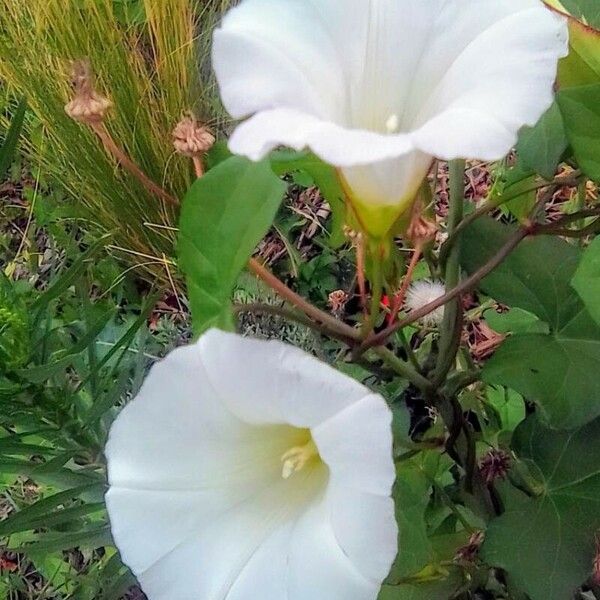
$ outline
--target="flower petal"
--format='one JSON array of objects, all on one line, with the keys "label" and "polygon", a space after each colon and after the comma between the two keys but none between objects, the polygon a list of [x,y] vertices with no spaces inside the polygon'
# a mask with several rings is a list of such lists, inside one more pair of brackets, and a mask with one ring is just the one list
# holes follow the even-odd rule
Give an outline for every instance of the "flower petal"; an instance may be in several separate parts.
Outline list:
[{"label": "flower petal", "polygon": [[[238,588],[242,591],[236,595],[242,600],[261,598],[268,600],[278,600],[283,596],[277,595],[285,585],[286,570],[272,563],[278,555],[286,556],[291,532],[296,521],[326,482],[327,472],[322,468],[306,474],[295,480],[278,480],[274,486],[265,489],[249,500],[224,511],[201,529],[191,530],[181,539],[181,543],[144,571],[136,573],[144,590],[151,600],[190,599],[221,600]],[[255,570],[262,572],[262,580],[246,577]],[[173,519],[173,513],[166,515],[155,514],[150,516],[160,519]],[[153,527],[153,520],[147,516],[147,527]],[[273,580],[262,589],[257,586],[267,583],[269,577]]]},{"label": "flower petal", "polygon": [[164,360],[154,366],[134,401],[124,408],[111,430],[105,452],[109,462],[109,483],[114,486],[137,489],[165,489],[190,491],[212,487],[233,473],[239,473],[238,481],[247,481],[250,486],[258,470],[247,468],[249,464],[259,464],[273,457],[272,464],[273,473],[278,469],[277,456],[289,446],[289,438],[294,429],[282,426],[265,437],[263,429],[249,426],[228,410],[204,370],[200,345],[193,345],[175,350]]},{"label": "flower petal", "polygon": [[384,206],[389,205],[400,205],[404,203],[410,204],[431,166],[432,157],[417,150],[413,150],[392,159],[340,169],[347,185],[351,192],[352,199],[359,203]]},{"label": "flower petal", "polygon": [[279,108],[260,112],[239,125],[230,138],[229,145],[232,152],[246,156],[254,160],[259,160],[276,147],[283,145],[299,150],[309,147],[323,160],[337,166],[349,166],[366,164],[410,153],[415,149],[407,134],[385,135],[361,129],[348,129],[336,124],[293,109]]},{"label": "flower petal", "polygon": [[[332,0],[246,0],[231,11],[215,35],[214,64],[226,107],[236,117],[256,115],[238,128],[231,141],[232,151],[258,159],[281,143],[298,149],[308,147],[334,166],[347,167],[376,163],[416,152],[441,158],[469,157],[487,159],[501,158],[511,147],[521,126],[535,123],[550,104],[558,59],[567,53],[567,29],[564,20],[548,11],[539,0],[412,0],[348,1]],[[385,197],[389,183],[378,188],[377,181],[369,185],[370,195],[389,204],[404,197],[426,161],[422,156],[410,177],[399,177],[408,185],[398,185]],[[388,134],[389,123],[398,133]]]},{"label": "flower petal", "polygon": [[[300,428],[311,428],[371,393],[368,389],[303,351],[281,342],[257,340],[215,330],[211,330],[203,335],[199,343],[204,365],[213,385],[217,388],[223,401],[231,412],[247,423],[260,424],[280,424],[287,423]],[[243,360],[231,360],[236,356],[244,356]]]},{"label": "flower petal", "polygon": [[[377,598],[382,580],[373,580],[365,576],[340,545],[332,526],[331,517],[332,508],[324,498],[322,502],[313,503],[297,523],[289,546],[288,569],[288,600],[373,600]],[[371,550],[365,545],[363,555]],[[354,524],[347,523],[351,528]]]},{"label": "flower petal", "polygon": [[323,461],[330,467],[332,480],[343,485],[372,494],[389,495],[395,478],[395,471],[392,456],[392,432],[391,427],[392,415],[384,400],[379,396],[372,394],[354,403],[312,429],[312,435]]},{"label": "flower petal", "polygon": [[330,506],[332,528],[337,541],[344,553],[356,566],[365,578],[380,582],[386,578],[398,550],[398,531],[395,518],[394,501],[390,496],[375,495],[333,483],[328,490],[327,500]]},{"label": "flower petal", "polygon": [[[551,103],[558,59],[568,53],[568,33],[563,19],[545,8],[538,2],[523,2],[515,0],[486,0],[478,3],[451,1],[438,18],[438,27],[448,33],[436,37],[423,60],[421,80],[415,81],[414,88],[427,91],[427,98],[415,96],[409,109],[414,115],[414,125],[418,127],[412,136],[415,145],[423,151],[445,159],[468,157],[490,160],[501,158],[516,141],[519,129],[524,125],[534,125]],[[437,82],[433,89],[426,83]]]},{"label": "flower petal", "polygon": [[[338,52],[322,22],[315,21],[315,12],[310,2],[262,0],[247,0],[226,14],[221,27],[214,32],[212,60],[219,84],[222,98],[230,114],[237,119],[273,106],[290,106],[301,109],[308,114],[319,115],[334,120],[344,108],[344,79],[338,67]],[[332,2],[323,0],[324,5]]]},{"label": "flower petal", "polygon": [[195,529],[199,530],[221,513],[253,496],[281,480],[280,456],[293,445],[306,443],[300,431],[288,426],[254,427],[242,422],[229,411],[211,385],[204,371],[198,346],[193,345],[173,351],[167,358],[154,366],[135,400],[125,407],[112,427],[105,451],[108,463],[109,490],[106,496],[114,536],[127,564],[136,572],[140,572],[169,552]]}]

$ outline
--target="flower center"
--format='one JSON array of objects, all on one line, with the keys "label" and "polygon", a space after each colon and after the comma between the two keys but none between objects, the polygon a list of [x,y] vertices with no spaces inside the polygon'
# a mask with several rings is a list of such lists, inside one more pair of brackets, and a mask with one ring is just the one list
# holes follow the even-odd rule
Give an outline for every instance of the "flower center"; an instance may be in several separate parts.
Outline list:
[{"label": "flower center", "polygon": [[282,476],[284,479],[288,479],[295,473],[300,471],[310,462],[316,461],[319,457],[318,449],[311,437],[307,443],[303,446],[293,447],[287,451],[281,456],[282,468]]}]

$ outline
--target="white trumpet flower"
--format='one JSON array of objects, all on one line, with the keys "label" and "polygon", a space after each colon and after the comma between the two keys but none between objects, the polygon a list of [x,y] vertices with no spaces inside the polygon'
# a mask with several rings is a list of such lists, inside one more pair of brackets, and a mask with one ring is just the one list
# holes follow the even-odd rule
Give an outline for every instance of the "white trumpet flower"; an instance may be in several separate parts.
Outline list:
[{"label": "white trumpet flower", "polygon": [[395,475],[392,453],[391,413],[384,400],[353,380],[303,352],[281,343],[260,341],[212,330],[191,346],[176,350],[153,368],[137,397],[122,411],[112,427],[106,450],[110,486],[106,498],[113,535],[125,563],[130,566],[151,600],[374,600],[397,552],[397,528],[391,491]]},{"label": "white trumpet flower", "polygon": [[213,63],[225,106],[234,119],[247,119],[236,128],[229,143],[232,151],[258,161],[279,144],[298,149],[309,148],[322,159],[337,168],[348,197],[363,228],[376,238],[385,234],[408,211],[434,157],[442,159],[471,158],[494,160],[503,157],[515,143],[520,127],[535,124],[551,103],[558,59],[568,53],[566,20],[546,9],[540,0],[244,0],[228,13],[214,35]]}]

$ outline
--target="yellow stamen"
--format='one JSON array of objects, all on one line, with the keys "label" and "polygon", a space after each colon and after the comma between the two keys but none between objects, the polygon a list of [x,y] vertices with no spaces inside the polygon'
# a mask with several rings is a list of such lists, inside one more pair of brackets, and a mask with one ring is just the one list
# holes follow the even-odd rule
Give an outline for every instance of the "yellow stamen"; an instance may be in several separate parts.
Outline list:
[{"label": "yellow stamen", "polygon": [[397,114],[392,114],[387,120],[385,125],[386,129],[389,134],[397,133],[400,125],[399,118]]},{"label": "yellow stamen", "polygon": [[282,472],[282,476],[284,479],[288,479],[295,473],[303,469],[307,464],[309,462],[319,456],[318,449],[311,437],[308,443],[303,446],[294,447],[284,453],[281,458],[281,462],[283,463]]}]

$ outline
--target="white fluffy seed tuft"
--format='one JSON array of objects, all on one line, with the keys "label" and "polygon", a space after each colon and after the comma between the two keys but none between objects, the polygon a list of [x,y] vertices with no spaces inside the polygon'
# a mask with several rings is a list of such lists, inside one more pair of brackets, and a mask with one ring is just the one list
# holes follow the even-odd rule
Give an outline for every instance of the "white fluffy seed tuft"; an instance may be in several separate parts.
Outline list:
[{"label": "white fluffy seed tuft", "polygon": [[[412,283],[406,295],[406,308],[411,312],[415,311],[438,299],[445,294],[445,285],[439,281],[423,280]],[[440,307],[419,320],[419,322],[425,326],[432,327],[441,324],[444,316],[444,307]]]}]

